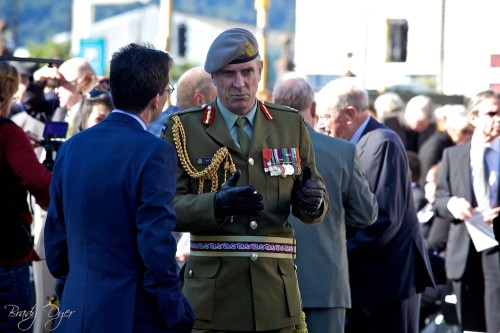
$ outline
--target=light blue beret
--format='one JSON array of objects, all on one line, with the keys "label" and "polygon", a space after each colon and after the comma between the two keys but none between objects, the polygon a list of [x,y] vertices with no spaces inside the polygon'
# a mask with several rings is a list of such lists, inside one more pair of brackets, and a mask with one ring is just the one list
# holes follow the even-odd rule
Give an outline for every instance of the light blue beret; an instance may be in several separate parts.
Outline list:
[{"label": "light blue beret", "polygon": [[205,71],[212,74],[229,64],[248,62],[256,58],[259,54],[257,41],[254,35],[248,30],[240,28],[233,28],[224,31],[214,40],[208,51],[204,67]]}]

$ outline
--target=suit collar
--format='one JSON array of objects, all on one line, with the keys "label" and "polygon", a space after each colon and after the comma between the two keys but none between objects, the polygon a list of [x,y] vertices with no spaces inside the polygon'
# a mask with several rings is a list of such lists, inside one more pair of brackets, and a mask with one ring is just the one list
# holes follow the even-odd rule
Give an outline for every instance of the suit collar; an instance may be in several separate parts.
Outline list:
[{"label": "suit collar", "polygon": [[104,121],[112,121],[124,123],[131,126],[137,127],[144,130],[144,128],[141,123],[130,114],[125,112],[119,112],[113,111],[106,117]]},{"label": "suit collar", "polygon": [[362,136],[364,131],[367,126],[367,125],[371,119],[371,116],[368,116],[358,128],[353,135],[349,141],[350,142],[354,144],[357,144]]},{"label": "suit collar", "polygon": [[465,199],[475,205],[475,198],[472,187],[471,168],[470,169],[471,161],[470,156],[471,142],[467,140],[467,142],[449,149],[456,149],[456,154],[453,158],[453,161],[462,161],[459,163],[457,163],[458,170],[457,177],[467,185],[466,195]]},{"label": "suit collar", "polygon": [[361,137],[362,137],[371,131],[377,129],[382,128],[386,128],[385,126],[376,120],[372,117],[371,116],[365,128],[362,133]]},{"label": "suit collar", "polygon": [[365,136],[370,132],[377,129],[386,129],[387,127],[382,124],[372,117],[370,117],[368,122],[361,135],[360,139],[357,144],[356,143],[358,149],[357,150],[359,158],[363,155],[365,146],[369,143],[369,141]]}]

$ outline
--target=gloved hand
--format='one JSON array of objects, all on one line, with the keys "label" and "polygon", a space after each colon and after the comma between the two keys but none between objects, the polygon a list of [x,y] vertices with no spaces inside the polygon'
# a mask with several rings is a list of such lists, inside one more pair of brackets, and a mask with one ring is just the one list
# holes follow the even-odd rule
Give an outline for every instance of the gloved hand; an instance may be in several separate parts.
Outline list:
[{"label": "gloved hand", "polygon": [[262,211],[264,207],[262,202],[263,198],[261,194],[256,192],[253,186],[248,185],[240,186],[236,186],[241,174],[239,168],[215,194],[215,199],[214,203],[215,207],[215,215],[216,219],[222,219],[227,216],[236,215],[243,215],[262,216]]},{"label": "gloved hand", "polygon": [[311,179],[311,170],[309,166],[305,166],[303,170],[303,174],[302,178],[301,187],[299,194],[299,208],[305,213],[309,216],[318,216],[321,212],[321,207],[323,203],[323,197],[326,190],[323,183],[318,179]]}]

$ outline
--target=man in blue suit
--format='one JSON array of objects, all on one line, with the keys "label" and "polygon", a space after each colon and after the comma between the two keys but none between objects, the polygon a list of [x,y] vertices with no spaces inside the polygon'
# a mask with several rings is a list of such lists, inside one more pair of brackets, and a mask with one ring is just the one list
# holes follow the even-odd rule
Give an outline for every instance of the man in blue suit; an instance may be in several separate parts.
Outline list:
[{"label": "man in blue suit", "polygon": [[101,123],[74,136],[63,144],[56,158],[50,192],[51,198],[45,229],[46,260],[49,270],[58,280],[58,295],[61,299],[60,316],[53,327],[63,332],[149,332],[190,332],[194,318],[191,307],[180,291],[181,283],[178,277],[175,258],[176,244],[171,232],[177,222],[173,202],[176,186],[177,159],[173,147],[146,131],[146,126],[162,109],[172,89],[168,81],[172,60],[169,55],[148,45],[129,44],[114,54],[110,66],[110,85],[115,110]]},{"label": "man in blue suit", "polygon": [[330,135],[344,139],[356,144],[360,160],[372,192],[376,195],[378,206],[378,216],[375,223],[363,229],[349,227],[347,231],[347,244],[352,302],[352,309],[347,310],[346,332],[418,333],[420,294],[426,286],[434,286],[431,268],[416,214],[412,197],[410,173],[405,149],[397,134],[370,117],[368,109],[368,92],[358,86],[353,78],[342,78],[331,82],[321,89],[317,97],[318,109],[320,119],[318,127]]}]

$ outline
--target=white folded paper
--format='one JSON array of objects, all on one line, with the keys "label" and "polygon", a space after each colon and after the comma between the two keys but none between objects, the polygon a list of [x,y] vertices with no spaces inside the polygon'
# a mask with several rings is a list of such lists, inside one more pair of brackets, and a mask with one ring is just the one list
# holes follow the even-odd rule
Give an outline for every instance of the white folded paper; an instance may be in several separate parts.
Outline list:
[{"label": "white folded paper", "polygon": [[475,214],[469,219],[465,221],[466,226],[477,252],[483,251],[493,247],[499,245],[499,242],[495,238],[495,237],[492,225],[490,225],[483,221],[483,214],[479,211],[475,211]]}]

